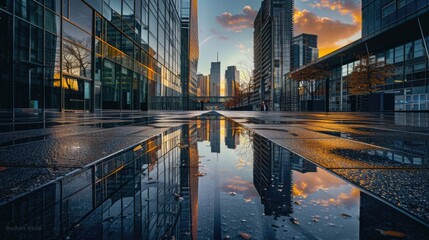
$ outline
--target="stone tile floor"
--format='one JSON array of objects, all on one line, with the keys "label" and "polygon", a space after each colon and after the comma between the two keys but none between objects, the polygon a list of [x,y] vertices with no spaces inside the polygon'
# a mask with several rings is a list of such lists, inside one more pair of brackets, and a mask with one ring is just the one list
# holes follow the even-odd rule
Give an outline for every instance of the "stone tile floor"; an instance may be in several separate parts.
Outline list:
[{"label": "stone tile floor", "polygon": [[[274,142],[355,184],[363,190],[378,197],[412,215],[429,225],[429,113],[303,113],[281,112],[245,112],[219,111],[220,114],[235,121],[244,127]],[[100,159],[134,146],[172,127],[193,121],[205,111],[174,112],[148,111],[150,112],[107,112],[100,114],[81,114],[69,113],[48,115],[44,120],[36,116],[13,119],[6,117],[0,118],[0,196],[0,205],[75,171],[78,171]]]}]

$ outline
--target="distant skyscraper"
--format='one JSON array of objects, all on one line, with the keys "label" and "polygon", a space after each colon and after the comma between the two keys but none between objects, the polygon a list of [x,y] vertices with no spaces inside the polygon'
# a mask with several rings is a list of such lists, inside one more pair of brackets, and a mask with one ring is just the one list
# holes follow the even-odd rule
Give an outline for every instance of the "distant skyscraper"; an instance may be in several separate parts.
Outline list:
[{"label": "distant skyscraper", "polygon": [[199,55],[198,28],[198,7],[197,0],[182,0],[181,7],[181,36],[181,72],[183,103],[183,110],[189,110],[196,109],[197,102],[195,97],[197,96],[197,71]]},{"label": "distant skyscraper", "polygon": [[210,92],[209,91],[209,84],[210,84],[209,80],[209,76],[200,74],[198,74],[198,90],[199,90],[197,95],[200,96],[209,96]]},{"label": "distant skyscraper", "polygon": [[220,72],[221,66],[221,62],[217,61],[219,62],[213,62],[211,63],[210,74],[210,96],[220,96],[220,90],[221,76]]},{"label": "distant skyscraper", "polygon": [[226,96],[234,96],[237,94],[238,88],[240,81],[240,73],[237,69],[236,66],[228,66],[226,71],[225,72],[225,76],[226,88],[225,86],[226,92]]},{"label": "distant skyscraper", "polygon": [[293,25],[292,21],[293,11],[293,1],[275,0],[264,0],[254,22],[254,78],[253,91],[251,103],[255,108],[264,101],[267,105],[269,110],[288,110],[284,103],[284,94],[281,89],[283,76],[291,70],[291,48],[293,32]]},{"label": "distant skyscraper", "polygon": [[317,42],[318,36],[316,35],[304,33],[294,37],[292,41],[293,49],[293,69],[298,68],[304,65],[306,65],[318,59],[318,53]]}]

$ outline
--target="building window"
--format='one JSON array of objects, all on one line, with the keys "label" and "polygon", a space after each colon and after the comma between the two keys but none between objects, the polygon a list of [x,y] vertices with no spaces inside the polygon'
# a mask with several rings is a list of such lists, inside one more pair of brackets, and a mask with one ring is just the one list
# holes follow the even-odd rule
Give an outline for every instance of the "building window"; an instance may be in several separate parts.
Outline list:
[{"label": "building window", "polygon": [[404,46],[402,45],[395,48],[395,63],[398,63],[403,61],[404,59]]},{"label": "building window", "polygon": [[413,42],[409,42],[411,43],[407,43],[405,46],[405,60],[409,60],[414,58]]},{"label": "building window", "polygon": [[414,56],[415,58],[424,56],[424,48],[422,42],[422,40],[421,39],[414,41]]},{"label": "building window", "polygon": [[382,13],[382,17],[385,17],[389,15],[394,12],[395,12],[396,8],[396,4],[395,1],[392,1],[392,2],[388,4],[384,7],[383,6]]},{"label": "building window", "polygon": [[398,0],[397,3],[397,9],[399,9],[414,1],[415,0]]},{"label": "building window", "polygon": [[386,58],[386,64],[393,64],[393,59],[394,49],[390,49],[386,51],[385,60]]}]

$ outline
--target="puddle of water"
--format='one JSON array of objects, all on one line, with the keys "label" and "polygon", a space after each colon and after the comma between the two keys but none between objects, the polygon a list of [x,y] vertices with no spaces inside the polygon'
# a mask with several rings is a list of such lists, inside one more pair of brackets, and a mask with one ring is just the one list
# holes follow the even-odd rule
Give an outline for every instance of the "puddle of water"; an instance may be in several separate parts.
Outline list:
[{"label": "puddle of water", "polygon": [[233,239],[389,239],[388,234],[400,236],[404,239],[423,239],[429,230],[393,208],[369,195],[342,179],[264,138],[241,128],[237,124],[216,116],[197,119],[195,123],[171,129],[122,153],[97,163],[77,174],[63,179],[0,207],[0,235],[7,238],[30,239],[64,238],[77,239]]}]

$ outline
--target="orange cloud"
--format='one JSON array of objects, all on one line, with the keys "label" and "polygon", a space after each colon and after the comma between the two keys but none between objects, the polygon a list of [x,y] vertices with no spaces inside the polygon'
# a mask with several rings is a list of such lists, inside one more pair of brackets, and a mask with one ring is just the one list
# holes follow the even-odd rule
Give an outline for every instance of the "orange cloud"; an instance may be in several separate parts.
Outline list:
[{"label": "orange cloud", "polygon": [[318,169],[318,173],[306,173],[304,174],[296,172],[295,171],[293,175],[294,181],[292,192],[294,196],[299,196],[305,198],[319,190],[327,190],[331,188],[336,188],[345,184],[345,182],[339,178],[335,177],[324,170]]},{"label": "orange cloud", "polygon": [[222,26],[232,31],[237,32],[241,32],[243,29],[248,28],[253,28],[253,23],[255,18],[257,14],[257,11],[253,10],[252,7],[247,5],[243,9],[241,14],[237,14],[235,15],[229,12],[226,12],[221,15],[216,17],[216,21]]},{"label": "orange cloud", "polygon": [[336,198],[322,199],[314,200],[313,202],[321,206],[327,207],[330,206],[339,206],[341,205],[350,208],[357,204],[360,200],[360,193],[359,189],[355,188],[354,188],[349,192],[351,193],[340,193]]},{"label": "orange cloud", "polygon": [[318,43],[319,53],[320,57],[325,55],[355,40],[356,36],[360,33],[361,27],[359,22],[350,23],[352,24],[342,22],[338,20],[334,20],[326,17],[322,17],[318,16],[311,12],[305,9],[303,10],[295,9],[294,14],[294,23],[295,35],[298,35],[302,33],[307,33],[314,34],[318,35]]},{"label": "orange cloud", "polygon": [[321,0],[321,1],[310,5],[313,7],[318,8],[325,8],[329,9],[333,11],[338,11],[340,14],[345,15],[350,14],[353,19],[353,21],[357,23],[361,23],[362,20],[361,15],[361,10],[360,1],[346,0]]}]

